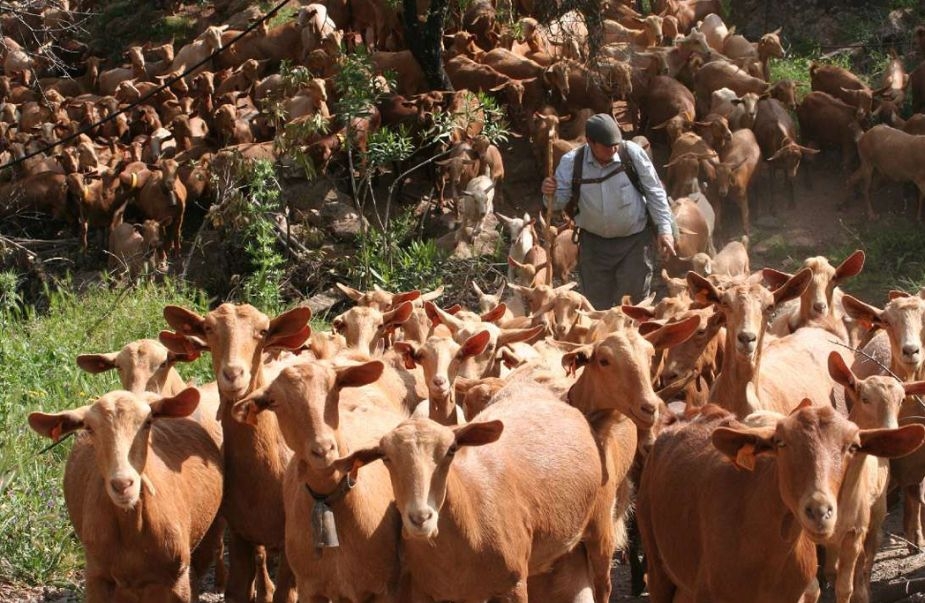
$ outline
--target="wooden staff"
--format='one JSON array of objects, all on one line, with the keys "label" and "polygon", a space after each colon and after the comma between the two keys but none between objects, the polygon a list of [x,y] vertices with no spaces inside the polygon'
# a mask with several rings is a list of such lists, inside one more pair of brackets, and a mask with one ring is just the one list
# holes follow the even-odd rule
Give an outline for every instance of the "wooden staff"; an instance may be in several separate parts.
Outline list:
[{"label": "wooden staff", "polygon": [[[555,235],[552,221],[553,213],[553,205],[555,194],[545,196],[546,210],[546,253],[547,257],[546,276],[546,284],[551,286],[553,276],[552,271],[552,257],[555,241]],[[553,177],[553,148],[554,138],[551,134],[547,139],[546,158],[546,177]]]}]

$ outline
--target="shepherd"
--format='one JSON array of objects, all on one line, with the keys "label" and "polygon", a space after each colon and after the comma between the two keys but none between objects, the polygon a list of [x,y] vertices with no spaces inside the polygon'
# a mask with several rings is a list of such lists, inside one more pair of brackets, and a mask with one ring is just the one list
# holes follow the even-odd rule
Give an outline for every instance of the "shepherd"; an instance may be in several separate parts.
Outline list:
[{"label": "shepherd", "polygon": [[633,142],[624,141],[619,126],[610,114],[600,113],[589,118],[586,124],[587,143],[567,153],[562,157],[553,177],[545,177],[541,190],[554,210],[563,210],[574,218],[579,232],[579,275],[582,291],[596,309],[608,309],[619,303],[628,294],[635,304],[648,297],[654,265],[654,249],[663,259],[676,255],[671,213],[666,193],[652,164],[644,150]]}]

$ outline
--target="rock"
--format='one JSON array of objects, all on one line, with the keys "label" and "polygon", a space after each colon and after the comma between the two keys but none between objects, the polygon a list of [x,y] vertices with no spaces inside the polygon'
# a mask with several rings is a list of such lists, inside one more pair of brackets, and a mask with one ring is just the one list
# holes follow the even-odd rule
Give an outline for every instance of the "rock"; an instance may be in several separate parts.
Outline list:
[{"label": "rock", "polygon": [[315,295],[304,302],[311,310],[313,316],[317,316],[345,300],[345,296],[341,293],[339,289],[333,287],[323,292]]},{"label": "rock", "polygon": [[298,219],[306,221],[314,227],[329,232],[340,240],[355,240],[361,229],[363,222],[349,196],[339,191],[331,180],[322,178],[313,182],[297,181],[286,183],[282,190],[282,199],[294,212]]},{"label": "rock", "polygon": [[321,210],[322,219],[328,231],[336,238],[343,240],[355,240],[366,223],[365,219],[357,213],[351,202],[344,202],[340,200],[326,200]]},{"label": "rock", "polygon": [[230,30],[241,30],[245,29],[255,21],[262,17],[264,13],[258,6],[247,6],[247,7],[231,16],[226,22]]}]

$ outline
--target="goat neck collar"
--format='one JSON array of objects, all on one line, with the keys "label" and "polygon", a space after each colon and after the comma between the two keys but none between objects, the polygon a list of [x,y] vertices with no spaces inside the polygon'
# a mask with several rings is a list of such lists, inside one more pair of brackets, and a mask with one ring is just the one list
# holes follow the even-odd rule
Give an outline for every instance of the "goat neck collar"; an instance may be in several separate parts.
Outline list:
[{"label": "goat neck collar", "polygon": [[328,494],[321,494],[316,492],[306,483],[305,488],[316,504],[330,505],[335,503],[344,498],[349,491],[356,485],[356,479],[352,477],[350,473],[346,473],[340,481],[334,491]]},{"label": "goat neck collar", "polygon": [[313,544],[317,554],[320,555],[323,548],[339,548],[339,540],[334,516],[331,505],[343,499],[356,483],[355,479],[351,477],[350,473],[346,473],[333,492],[323,495],[315,492],[305,483],[305,488],[314,501],[311,515]]}]

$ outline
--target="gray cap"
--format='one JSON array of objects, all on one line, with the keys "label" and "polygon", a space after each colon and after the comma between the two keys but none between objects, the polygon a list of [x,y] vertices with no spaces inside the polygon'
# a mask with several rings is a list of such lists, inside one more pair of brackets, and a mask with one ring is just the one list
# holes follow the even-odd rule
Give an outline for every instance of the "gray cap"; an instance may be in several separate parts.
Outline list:
[{"label": "gray cap", "polygon": [[614,145],[622,141],[622,135],[621,130],[612,116],[605,113],[599,113],[592,116],[587,120],[585,131],[587,140],[601,144],[608,145]]}]

